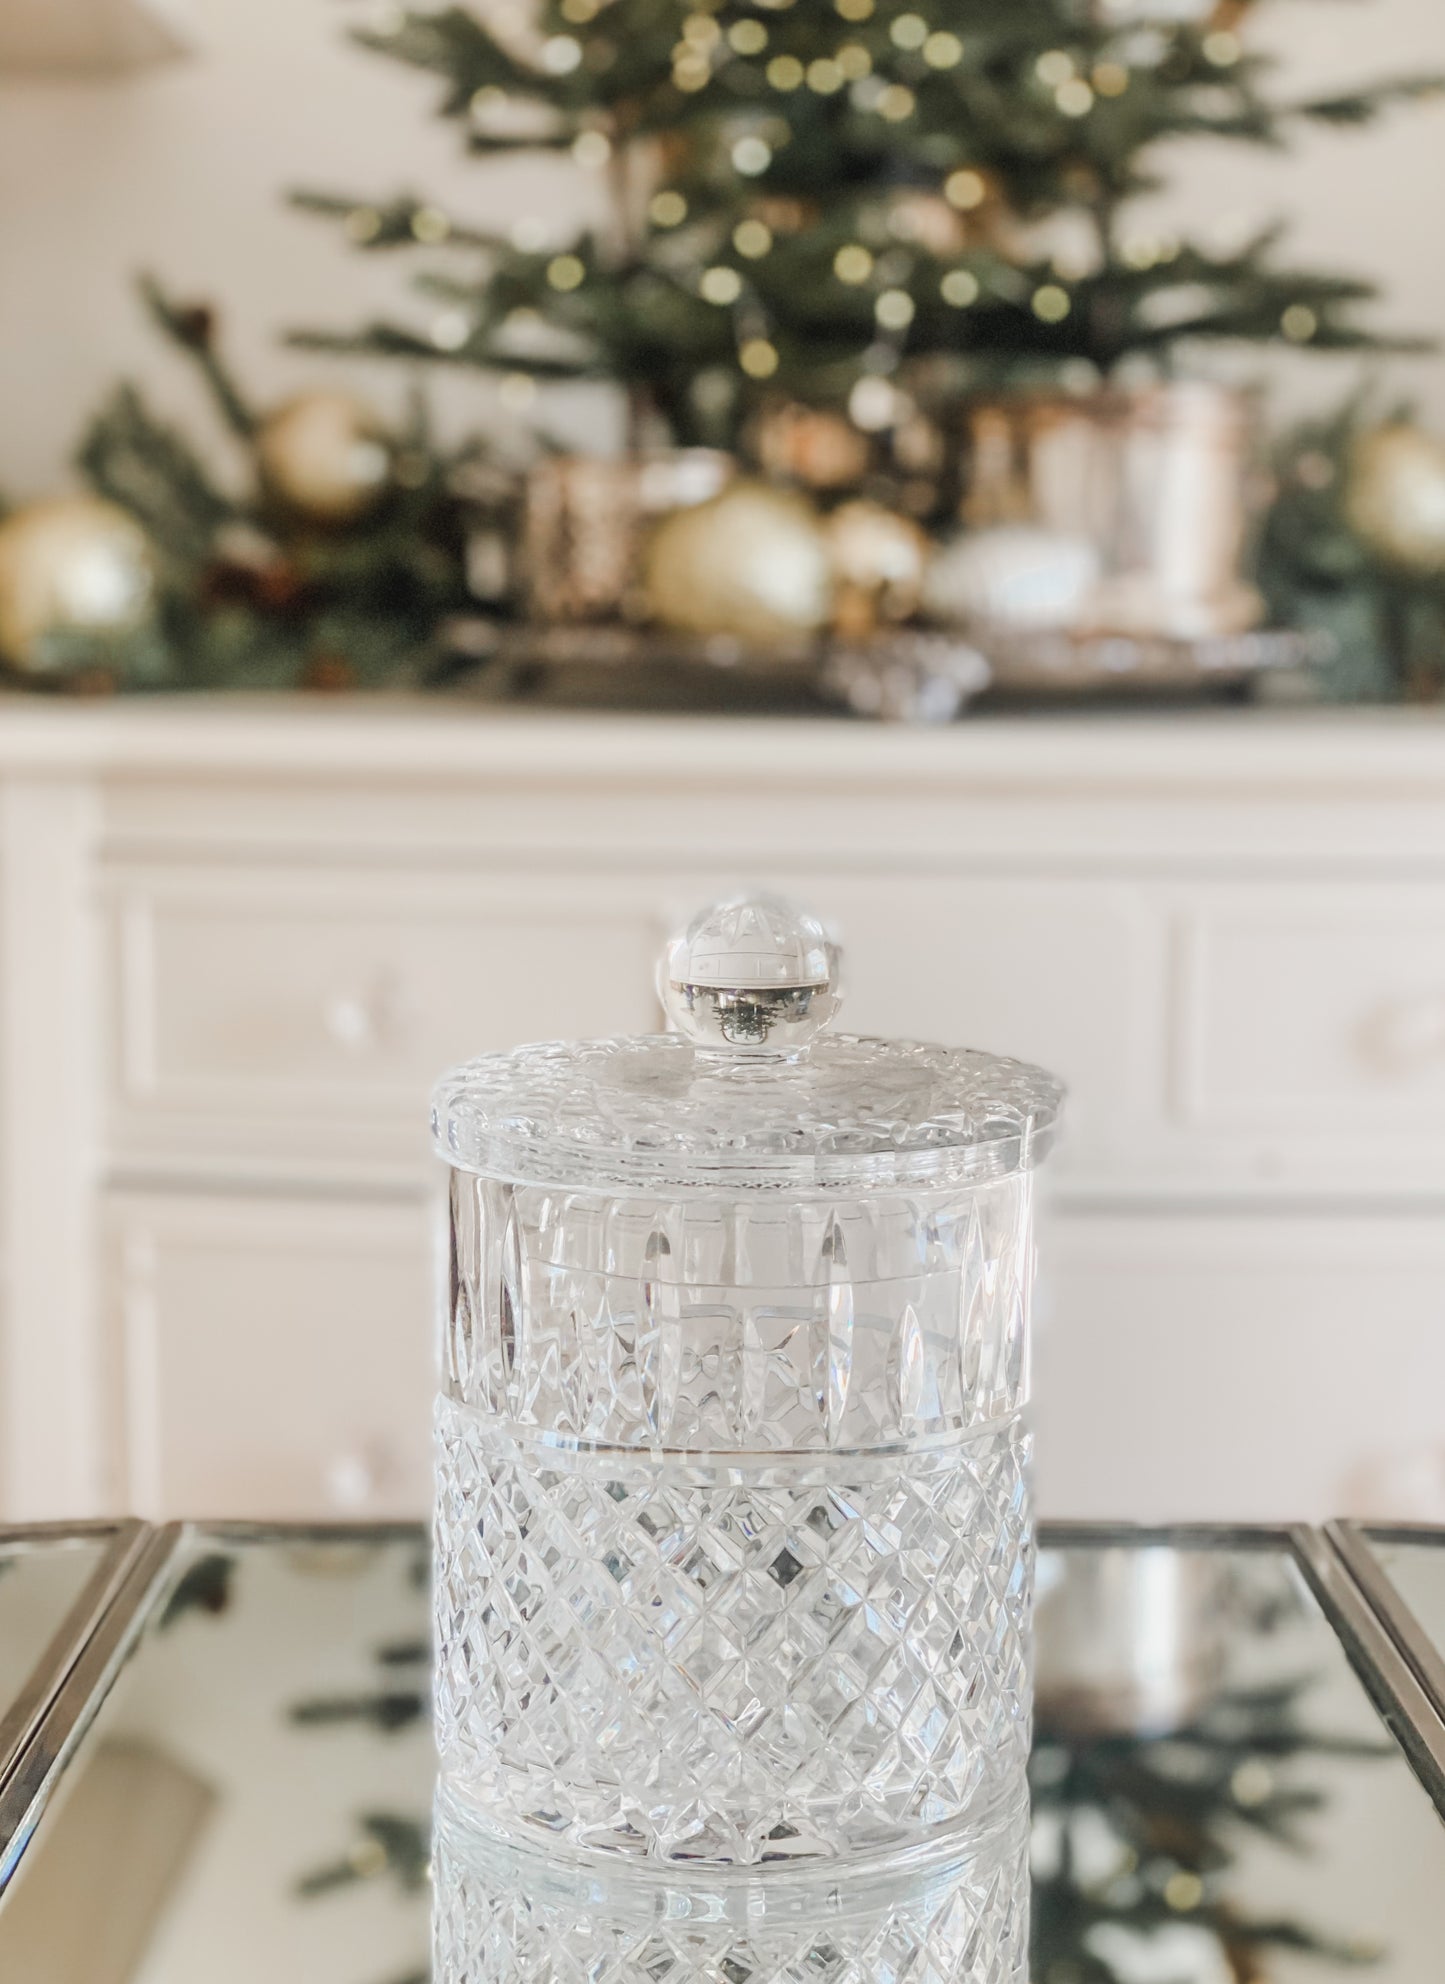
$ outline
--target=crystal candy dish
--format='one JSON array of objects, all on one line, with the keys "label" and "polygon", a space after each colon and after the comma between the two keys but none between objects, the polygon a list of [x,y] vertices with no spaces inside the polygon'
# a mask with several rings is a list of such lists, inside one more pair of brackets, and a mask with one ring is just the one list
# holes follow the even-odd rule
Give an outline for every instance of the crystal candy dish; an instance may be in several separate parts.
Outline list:
[{"label": "crystal candy dish", "polygon": [[472,1062],[439,1086],[435,1141],[452,1166],[450,1283],[436,1449],[436,1719],[445,1794],[478,1825],[574,1855],[749,1865],[931,1850],[938,1839],[991,1834],[1021,1811],[1029,1731],[1032,1541],[1026,1426],[1033,1167],[1051,1140],[1061,1091],[1041,1070],[977,1054],[833,1035],[837,962],[814,920],[769,898],[741,898],[708,910],[667,953],[660,988],[677,1035],[524,1048]]}]

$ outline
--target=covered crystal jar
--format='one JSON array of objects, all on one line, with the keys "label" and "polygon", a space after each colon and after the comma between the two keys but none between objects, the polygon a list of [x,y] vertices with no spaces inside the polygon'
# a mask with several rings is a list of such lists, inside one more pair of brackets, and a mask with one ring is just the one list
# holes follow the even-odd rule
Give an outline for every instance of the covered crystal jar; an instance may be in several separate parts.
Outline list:
[{"label": "covered crystal jar", "polygon": [[658,1036],[533,1045],[476,1060],[443,1079],[434,1102],[434,1139],[451,1168],[449,1283],[436,1437],[436,1713],[443,1799],[476,1825],[566,1850],[669,1863],[805,1862],[906,1850],[964,1832],[1017,1831],[1029,1737],[1032,1538],[1026,1419],[1034,1167],[1050,1145],[1061,1089],[1044,1071],[991,1055],[837,1033],[837,961],[817,920],[770,897],[715,904],[666,950],[658,988],[676,1031]]}]

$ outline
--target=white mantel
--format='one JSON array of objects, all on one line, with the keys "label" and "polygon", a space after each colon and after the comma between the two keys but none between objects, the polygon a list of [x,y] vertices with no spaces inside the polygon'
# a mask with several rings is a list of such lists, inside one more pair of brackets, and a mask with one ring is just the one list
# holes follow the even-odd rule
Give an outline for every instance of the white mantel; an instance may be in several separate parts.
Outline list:
[{"label": "white mantel", "polygon": [[[127,1504],[148,1512],[305,1513],[414,1510],[424,1494],[429,1223],[424,1101],[430,1076],[459,1053],[523,1037],[653,1024],[649,963],[666,924],[719,885],[774,879],[816,900],[850,947],[851,1017],[859,1027],[969,1040],[1057,1064],[1075,1087],[1071,1133],[1053,1181],[1039,1365],[1040,1497],[1048,1514],[1311,1516],[1428,1496],[1445,1353],[1445,716],[1395,710],[983,718],[930,732],[821,720],[724,720],[532,714],[453,701],[238,699],[86,703],[0,701],[0,1246],[3,1251],[4,1513],[17,1516]],[[1390,1476],[1391,1451],[1412,1454],[1417,1486]],[[587,982],[562,976],[586,935]]]}]

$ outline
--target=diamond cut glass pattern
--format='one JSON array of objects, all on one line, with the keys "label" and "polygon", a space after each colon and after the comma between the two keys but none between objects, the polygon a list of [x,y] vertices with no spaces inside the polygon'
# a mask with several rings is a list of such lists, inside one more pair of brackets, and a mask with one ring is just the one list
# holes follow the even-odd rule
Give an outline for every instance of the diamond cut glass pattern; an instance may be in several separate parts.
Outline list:
[{"label": "diamond cut glass pattern", "polygon": [[[822,1036],[837,1000],[832,953],[812,920],[747,902],[712,911],[667,953],[669,1004],[695,1020],[696,1043],[675,1037],[522,1049],[459,1069],[437,1091],[436,1142],[453,1166],[443,1386],[436,1415],[436,1714],[444,1796],[457,1821],[578,1865],[730,1869],[734,1879],[803,1878],[843,1859],[950,1852],[1021,1824],[1029,1732],[1032,1537],[1026,1425],[1033,1166],[1051,1136],[1059,1090],[1042,1072],[976,1054]],[[939,1974],[1009,1979],[1016,1907],[1000,1889],[910,1927],[921,1961],[951,1947],[936,1923],[988,1924],[979,1965]],[[733,1980],[830,1974],[806,1940],[718,1970]],[[498,1942],[495,1977],[534,1974]]]}]

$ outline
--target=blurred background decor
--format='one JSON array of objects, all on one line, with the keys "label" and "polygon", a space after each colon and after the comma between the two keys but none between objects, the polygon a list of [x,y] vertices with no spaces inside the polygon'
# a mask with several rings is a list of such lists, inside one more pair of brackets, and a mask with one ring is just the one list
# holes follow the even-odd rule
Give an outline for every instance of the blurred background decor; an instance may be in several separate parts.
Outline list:
[{"label": "blurred background decor", "polygon": [[221,474],[216,441],[200,446],[154,414],[133,386],[119,385],[83,436],[78,460],[96,496],[29,506],[0,523],[0,658],[25,680],[76,685],[338,689],[425,680],[446,665],[446,622],[472,601],[466,574],[469,511],[459,490],[481,456],[476,443],[443,450],[434,442],[420,394],[405,427],[392,432],[362,400],[335,388],[312,390],[263,411],[253,407],[222,355],[215,312],[206,304],[179,304],[148,278],[140,292],[155,326],[204,381],[220,428],[241,458],[239,474]]},{"label": "blurred background decor", "polygon": [[[871,0],[763,9],[723,4],[674,19],[634,0],[549,0],[534,24],[464,8],[400,14],[358,36],[371,49],[444,78],[440,110],[478,156],[542,150],[569,156],[606,188],[595,223],[560,232],[470,226],[420,197],[297,195],[366,252],[427,251],[415,288],[427,317],[296,336],[304,347],[500,372],[518,408],[549,381],[606,379],[625,396],[627,456],[658,472],[658,450],[707,448],[799,492],[786,511],[742,493],[655,535],[642,594],[589,577],[596,531],[552,537],[546,569],[553,602],[757,645],[779,637],[875,634],[880,669],[899,657],[877,622],[923,617],[981,653],[1001,686],[1041,689],[1237,678],[1308,651],[1250,641],[1266,602],[1244,575],[1249,471],[1258,423],[1237,391],[1198,375],[1208,345],[1364,350],[1415,345],[1366,321],[1371,283],[1293,263],[1271,225],[1226,250],[1136,225],[1135,205],[1159,186],[1157,146],[1180,136],[1279,147],[1302,125],[1358,126],[1396,101],[1435,92],[1439,79],[1407,76],[1292,100],[1267,87],[1268,62],[1245,45],[1249,0],[1171,7],[1045,1],[1010,9],[961,0],[944,26]],[[805,513],[863,497],[873,521],[830,534],[831,582],[802,550]],[[746,517],[777,525],[778,595],[755,602]],[[881,617],[859,577],[887,547],[916,569]],[[646,508],[627,498],[607,507],[614,539],[651,529]],[[544,459],[530,511],[545,511],[569,470]],[[638,559],[613,547],[619,573]]]},{"label": "blurred background decor", "polygon": [[[143,546],[100,509],[15,519],[0,557],[0,660],[27,682],[76,687],[416,686],[481,667],[494,694],[527,690],[557,661],[639,685],[724,664],[739,696],[773,672],[866,714],[948,717],[986,686],[1021,696],[1208,688],[1323,663],[1327,694],[1389,696],[1433,690],[1431,590],[1439,567],[1427,520],[1434,445],[1396,422],[1391,446],[1357,447],[1336,501],[1293,459],[1272,484],[1264,473],[1262,408],[1240,382],[1250,355],[1425,350],[1378,319],[1375,284],[1290,255],[1274,222],[1218,238],[1149,220],[1170,141],[1279,150],[1311,127],[1354,128],[1441,85],[1417,72],[1330,90],[1286,91],[1249,37],[1263,0],[1034,0],[1001,13],[989,0],[952,0],[942,25],[898,0],[718,1],[690,12],[644,0],[547,0],[534,13],[503,6],[373,10],[352,34],[365,49],[442,80],[439,113],[474,160],[566,162],[585,192],[569,213],[477,222],[426,196],[381,188],[293,195],[368,257],[410,252],[417,311],[291,334],[298,350],[491,378],[521,444],[438,443],[420,397],[390,425],[338,378],[262,409],[222,359],[214,311],[142,285],[150,318],[207,385],[220,431],[197,443],[121,385],[85,433],[78,461],[94,492],[140,522]],[[582,385],[612,394],[622,411],[617,447],[578,449],[556,393]],[[139,13],[121,34],[113,1],[93,47],[132,47]],[[1345,442],[1326,434],[1294,451],[1315,464]]]},{"label": "blurred background decor", "polygon": [[1321,678],[1328,694],[1341,699],[1372,700],[1396,695],[1433,701],[1445,685],[1445,441],[1423,428],[1407,406],[1384,410],[1375,396],[1357,394],[1335,411],[1302,421],[1276,444],[1275,493],[1264,520],[1259,553],[1259,580],[1275,616],[1293,626],[1321,630],[1326,638]]}]

